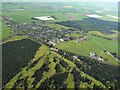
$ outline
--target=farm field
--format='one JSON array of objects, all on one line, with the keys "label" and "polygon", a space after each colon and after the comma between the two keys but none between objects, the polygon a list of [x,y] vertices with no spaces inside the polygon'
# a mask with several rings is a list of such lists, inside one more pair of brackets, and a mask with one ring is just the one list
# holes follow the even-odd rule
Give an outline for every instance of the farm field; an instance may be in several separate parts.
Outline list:
[{"label": "farm field", "polygon": [[108,63],[115,65],[118,65],[118,61],[113,57],[110,55],[106,53],[102,53],[101,55],[102,57],[107,59]]},{"label": "farm field", "polygon": [[[86,56],[88,56],[90,52],[97,52],[95,53],[99,54],[104,50],[100,45],[103,45],[101,46],[106,47],[104,48],[110,52],[116,52],[118,55],[118,47],[111,48],[114,46],[117,46],[119,44],[117,42],[104,39],[99,37],[93,36],[91,37],[94,38],[96,41],[95,41],[92,39],[87,40],[80,43],[76,43],[76,41],[63,42],[56,45],[57,48],[68,51],[69,52],[70,52],[81,55]],[[101,44],[99,45],[98,43],[95,42],[97,41]]]},{"label": "farm field", "polygon": [[69,28],[58,24],[47,24],[48,27],[57,29],[58,30],[62,30],[67,29]]},{"label": "farm field", "polygon": [[108,16],[104,16],[99,19],[103,20],[107,20],[111,21],[118,22],[118,19],[113,18]]},{"label": "farm field", "polygon": [[5,23],[2,23],[2,31],[3,35],[2,33],[2,39],[9,37],[11,33],[11,29],[8,27],[7,27]]},{"label": "farm field", "polygon": [[93,34],[104,37],[111,38],[117,38],[118,36],[118,32],[114,30],[111,31],[115,33],[111,34],[106,34],[102,33],[99,31],[90,31],[87,33],[92,34]]},{"label": "farm field", "polygon": [[[94,36],[91,37],[94,38],[98,43],[99,41],[99,44],[103,46],[107,51],[112,52],[117,52],[115,53],[119,54],[118,49],[119,43],[115,41],[108,40],[104,39]],[[114,47],[114,48],[113,49],[113,47]]]},{"label": "farm field", "polygon": [[[75,12],[76,13],[72,12],[72,10],[68,8],[68,9],[67,8],[65,10],[64,5],[61,6],[61,7],[59,7],[55,5],[52,5],[59,9],[54,9],[52,6],[49,6],[50,8],[47,7],[47,5],[43,9],[42,4],[40,3],[41,10],[38,8],[39,6],[38,5],[35,8],[32,8],[30,6],[33,6],[36,5],[36,3],[32,4],[30,2],[29,7],[28,4],[24,3],[23,6],[20,5],[18,4],[18,5],[17,4],[12,6],[9,5],[9,6],[7,6],[8,4],[4,4],[3,7],[6,7],[8,10],[5,11],[3,11],[3,14],[5,16],[8,15],[13,18],[14,21],[16,21],[16,22],[27,22],[28,23],[32,21],[30,18],[32,17],[40,17],[40,16],[53,16],[57,18],[56,20],[51,20],[51,22],[59,22],[59,21],[63,21],[66,20],[67,21],[67,20],[71,20],[72,19],[73,20],[81,19],[85,17],[82,13],[79,12]],[[19,8],[23,8],[23,10],[20,11]],[[52,8],[50,11],[49,9]],[[7,8],[10,7],[9,9]],[[25,7],[24,5],[26,5]],[[11,8],[11,10],[9,10]],[[59,12],[57,10],[59,10]],[[30,8],[28,9],[28,8]],[[16,5],[17,5],[17,6]],[[22,11],[22,12],[21,12]],[[20,19],[21,18],[21,19]]]},{"label": "farm field", "polygon": [[2,42],[0,44],[3,44],[9,42],[20,40],[28,38],[28,36],[27,35],[23,35],[21,36],[14,36],[9,39]]},{"label": "farm field", "polygon": [[78,33],[73,33],[68,35],[66,36],[68,36],[77,38],[83,36],[82,34]]}]

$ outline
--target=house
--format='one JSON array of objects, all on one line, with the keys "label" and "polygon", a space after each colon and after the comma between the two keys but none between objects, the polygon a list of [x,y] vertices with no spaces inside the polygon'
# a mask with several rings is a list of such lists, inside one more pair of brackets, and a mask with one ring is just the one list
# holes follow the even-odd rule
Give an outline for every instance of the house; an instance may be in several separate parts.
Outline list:
[{"label": "house", "polygon": [[53,51],[57,52],[60,51],[56,48],[49,48]]},{"label": "house", "polygon": [[77,56],[73,56],[74,61],[75,60],[79,58]]},{"label": "house", "polygon": [[89,57],[93,59],[100,60],[98,61],[103,61],[103,59],[99,56],[101,55],[98,55],[94,52],[90,52]]},{"label": "house", "polygon": [[64,40],[62,39],[59,40],[62,42],[64,42]]},{"label": "house", "polygon": [[51,41],[49,41],[49,45],[50,44],[54,45],[53,46],[57,44]]}]

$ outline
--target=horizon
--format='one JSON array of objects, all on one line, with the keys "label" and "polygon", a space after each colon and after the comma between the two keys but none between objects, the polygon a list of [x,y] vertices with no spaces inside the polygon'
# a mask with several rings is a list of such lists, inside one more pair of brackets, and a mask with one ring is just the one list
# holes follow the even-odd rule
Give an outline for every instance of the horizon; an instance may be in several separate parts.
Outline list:
[{"label": "horizon", "polygon": [[3,2],[114,2],[119,3],[120,0],[51,0],[53,1],[49,0],[43,0],[45,1],[37,0],[20,0],[22,1],[16,0],[0,0]]}]

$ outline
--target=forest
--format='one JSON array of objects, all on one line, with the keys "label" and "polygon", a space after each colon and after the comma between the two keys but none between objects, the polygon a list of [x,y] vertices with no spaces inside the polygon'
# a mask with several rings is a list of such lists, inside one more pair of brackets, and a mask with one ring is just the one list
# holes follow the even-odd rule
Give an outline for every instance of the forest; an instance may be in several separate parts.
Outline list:
[{"label": "forest", "polygon": [[34,58],[34,56],[36,52],[40,46],[40,44],[29,39],[22,39],[24,40],[20,40],[6,43],[2,45],[2,68],[3,66],[2,70],[3,68],[2,77],[3,80],[2,84],[4,85],[10,81],[13,77],[14,76],[24,67],[25,67],[32,58]]},{"label": "forest", "polygon": [[[97,80],[101,82],[107,87],[111,87],[120,88],[119,85],[120,87],[119,83],[120,77],[120,72],[119,74],[120,70],[118,65],[118,67],[116,66],[111,65],[100,62],[96,61],[98,60],[91,59],[88,57],[77,55],[75,55],[79,57],[77,58],[81,60],[81,61],[74,60],[73,57],[75,54],[68,52],[62,51],[64,50],[59,50],[59,54],[68,59],[72,61],[76,64],[79,69],[80,70],[93,77]],[[64,54],[65,53],[67,54]]]},{"label": "forest", "polygon": [[111,21],[102,20],[94,18],[85,18],[81,20],[72,21],[68,21],[56,22],[58,24],[70,27],[76,28],[82,30],[90,31],[91,30],[104,31],[105,33],[105,30],[108,34],[108,30],[110,33],[110,30],[118,30],[118,24],[120,24],[120,23],[115,22]]}]

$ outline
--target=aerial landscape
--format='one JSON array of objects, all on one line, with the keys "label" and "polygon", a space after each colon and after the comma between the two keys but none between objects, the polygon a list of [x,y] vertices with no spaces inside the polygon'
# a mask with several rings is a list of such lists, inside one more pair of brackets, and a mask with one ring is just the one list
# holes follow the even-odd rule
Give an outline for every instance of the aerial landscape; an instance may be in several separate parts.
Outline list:
[{"label": "aerial landscape", "polygon": [[2,90],[10,89],[15,90],[15,88],[20,89],[26,90],[30,89],[34,89],[34,88],[39,90],[43,88],[47,89],[56,88],[54,89],[69,88],[76,88],[74,89],[86,88],[88,89],[93,88],[96,90],[99,88],[111,88],[112,90],[116,90],[120,89],[120,50],[118,49],[120,46],[120,38],[119,33],[120,35],[119,24],[120,24],[118,14],[118,7],[117,3],[111,2],[51,2],[2,2],[2,15],[0,16],[2,23],[2,41],[0,42],[0,46],[2,46]]}]

